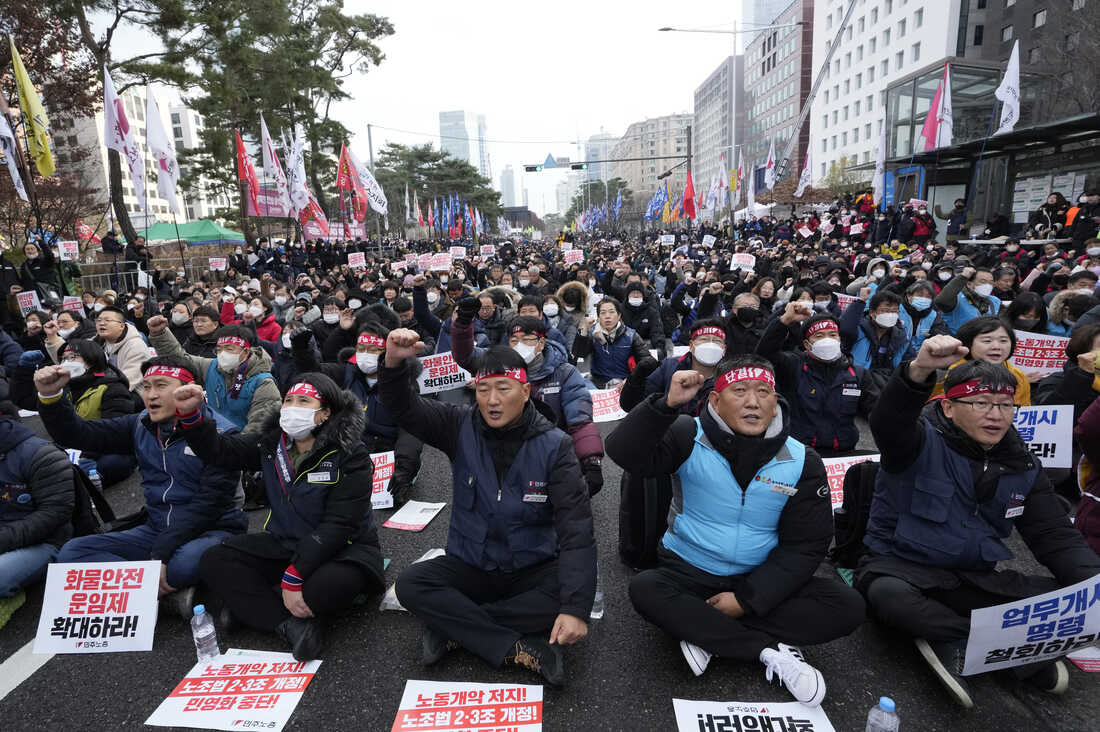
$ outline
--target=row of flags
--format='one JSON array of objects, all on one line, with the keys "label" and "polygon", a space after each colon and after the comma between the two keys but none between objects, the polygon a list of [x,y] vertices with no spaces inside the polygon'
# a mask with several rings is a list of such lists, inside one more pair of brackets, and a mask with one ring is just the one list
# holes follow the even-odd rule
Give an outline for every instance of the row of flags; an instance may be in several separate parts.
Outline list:
[{"label": "row of flags", "polygon": [[622,193],[620,188],[617,192],[615,204],[609,205],[606,201],[602,204],[590,206],[587,210],[579,214],[574,221],[572,231],[586,231],[591,230],[600,225],[618,220],[622,204]]}]

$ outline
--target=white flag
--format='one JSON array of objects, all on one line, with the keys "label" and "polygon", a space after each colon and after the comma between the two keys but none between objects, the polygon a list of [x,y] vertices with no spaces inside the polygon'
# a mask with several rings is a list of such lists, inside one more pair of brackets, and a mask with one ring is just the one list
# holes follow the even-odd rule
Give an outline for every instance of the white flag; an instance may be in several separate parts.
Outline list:
[{"label": "white flag", "polygon": [[770,147],[766,164],[764,178],[766,187],[770,190],[773,189],[776,181],[776,165],[775,142],[773,137]]},{"label": "white flag", "polygon": [[350,163],[359,176],[360,180],[366,191],[370,207],[380,214],[384,215],[388,214],[388,202],[383,190],[367,167],[361,164],[359,160],[355,157],[349,145],[346,150]]},{"label": "white flag", "polygon": [[747,214],[751,216],[756,216],[754,188],[755,176],[755,162],[750,167],[745,176],[745,186],[747,201]]},{"label": "white flag", "polygon": [[880,123],[880,137],[878,149],[876,156],[876,167],[872,182],[873,194],[874,200],[877,205],[882,203],[885,190],[885,171],[886,149],[886,126],[883,119]]},{"label": "white flag", "polygon": [[289,214],[293,209],[289,191],[287,177],[279,161],[277,154],[277,149],[270,135],[262,114],[260,113],[262,157],[264,176],[265,180],[269,178],[275,182],[278,201]]},{"label": "white flag", "polygon": [[1020,112],[1019,46],[1019,40],[1016,40],[1002,82],[995,91],[995,97],[1003,103],[1000,123],[994,135],[1011,132],[1019,120]]},{"label": "white flag", "polygon": [[718,195],[718,200],[719,204],[724,204],[729,193],[729,183],[727,170],[728,166],[724,158],[724,154],[720,156],[719,166],[720,166],[718,186],[719,186]]},{"label": "white flag", "polygon": [[811,184],[811,164],[810,151],[807,150],[805,165],[802,171],[796,190],[793,195],[798,198],[801,198],[804,192],[805,188]]},{"label": "white flag", "polygon": [[943,79],[943,92],[937,116],[938,123],[935,148],[951,147],[953,139],[953,109],[951,89],[950,64],[945,66],[945,73]]},{"label": "white flag", "polygon": [[147,207],[146,201],[144,157],[134,137],[134,130],[126,114],[122,100],[118,96],[107,68],[104,64],[104,137],[106,148],[118,151],[127,162],[139,207],[144,212]]},{"label": "white flag", "polygon": [[406,224],[414,220],[411,210],[408,189],[408,183],[405,184],[404,199],[405,218]]},{"label": "white flag", "polygon": [[168,203],[171,210],[177,214],[182,213],[177,195],[179,172],[174,146],[168,137],[164,128],[157,104],[150,88],[147,85],[146,96],[146,142],[156,166],[158,195]]},{"label": "white flag", "polygon": [[0,150],[4,155],[13,184],[18,195],[21,200],[29,202],[29,198],[18,170],[17,159],[17,143],[5,116],[0,115]]},{"label": "white flag", "polygon": [[295,131],[294,138],[288,142],[284,130],[283,137],[283,148],[286,153],[289,194],[292,209],[296,215],[310,206],[310,194],[306,184],[306,175],[304,165],[304,145],[300,128]]},{"label": "white flag", "polygon": [[[736,191],[731,191],[731,207],[739,204],[741,199],[741,193],[745,186],[745,170],[743,158],[743,151],[739,150],[738,155],[738,162],[736,170],[737,179],[736,180]],[[733,180],[730,185],[733,185]]]}]

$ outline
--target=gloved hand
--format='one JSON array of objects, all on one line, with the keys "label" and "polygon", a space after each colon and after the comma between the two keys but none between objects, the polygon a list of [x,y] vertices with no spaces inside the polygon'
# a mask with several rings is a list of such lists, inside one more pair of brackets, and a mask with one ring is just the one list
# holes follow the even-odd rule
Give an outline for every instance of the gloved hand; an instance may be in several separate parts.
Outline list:
[{"label": "gloved hand", "polygon": [[458,315],[456,319],[460,324],[467,325],[472,323],[480,308],[480,300],[471,296],[465,296],[460,299],[456,306]]},{"label": "gloved hand", "polygon": [[45,355],[42,351],[36,350],[30,350],[22,353],[19,358],[18,365],[26,367],[34,367],[36,368],[44,363],[46,359]]},{"label": "gloved hand", "polygon": [[644,382],[659,366],[659,362],[653,358],[648,356],[638,361],[634,370],[630,373],[629,380],[633,383]]},{"label": "gloved hand", "polygon": [[591,456],[582,460],[582,470],[588,486],[590,498],[594,496],[603,488],[602,461],[600,456]]},{"label": "gloved hand", "polygon": [[308,345],[310,338],[314,335],[309,327],[305,328],[301,328],[293,333],[291,337],[292,347],[297,348],[305,347]]}]

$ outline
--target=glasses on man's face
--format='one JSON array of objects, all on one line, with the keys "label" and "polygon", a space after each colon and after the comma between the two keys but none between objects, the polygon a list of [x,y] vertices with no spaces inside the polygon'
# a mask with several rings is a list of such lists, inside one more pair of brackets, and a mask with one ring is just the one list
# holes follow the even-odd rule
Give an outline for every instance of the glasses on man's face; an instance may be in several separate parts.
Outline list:
[{"label": "glasses on man's face", "polygon": [[1012,415],[1017,407],[1013,402],[992,402],[985,400],[980,400],[966,401],[957,399],[952,401],[958,404],[964,404],[970,406],[977,414],[987,414],[996,409],[1003,415]]},{"label": "glasses on man's face", "polygon": [[107,323],[123,324],[125,321],[111,318],[100,317],[96,319],[96,324],[109,324]]}]

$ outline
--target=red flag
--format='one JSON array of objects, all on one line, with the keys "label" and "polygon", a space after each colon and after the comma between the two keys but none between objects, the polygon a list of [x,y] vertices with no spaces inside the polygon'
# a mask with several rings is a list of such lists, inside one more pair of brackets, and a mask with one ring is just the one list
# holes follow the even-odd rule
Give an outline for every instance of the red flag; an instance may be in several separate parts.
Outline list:
[{"label": "red flag", "polygon": [[239,181],[245,181],[248,186],[251,205],[253,211],[259,211],[258,198],[259,183],[253,163],[248,155],[241,137],[239,131],[235,130],[238,175]]},{"label": "red flag", "polygon": [[304,230],[310,219],[315,219],[323,236],[329,236],[330,232],[327,221],[323,211],[312,194],[310,193],[308,207],[299,212],[299,220]]},{"label": "red flag", "polygon": [[435,221],[434,206],[432,202],[429,202],[428,224],[430,228],[435,228]]},{"label": "red flag", "polygon": [[91,241],[97,244],[101,244],[100,238],[95,233],[93,229],[81,220],[76,221],[76,231],[79,240],[85,241]]},{"label": "red flag", "polygon": [[425,222],[423,213],[421,208],[419,204],[417,206],[417,218],[419,227],[424,227]]},{"label": "red flag", "polygon": [[337,177],[337,187],[341,190],[349,190],[353,192],[352,205],[354,218],[362,223],[365,219],[368,203],[366,192],[358,172],[352,162],[344,144],[342,144]]},{"label": "red flag", "polygon": [[691,173],[692,172],[688,171],[685,186],[683,198],[683,213],[689,219],[694,219],[696,216],[696,211],[694,198],[695,194]]}]

